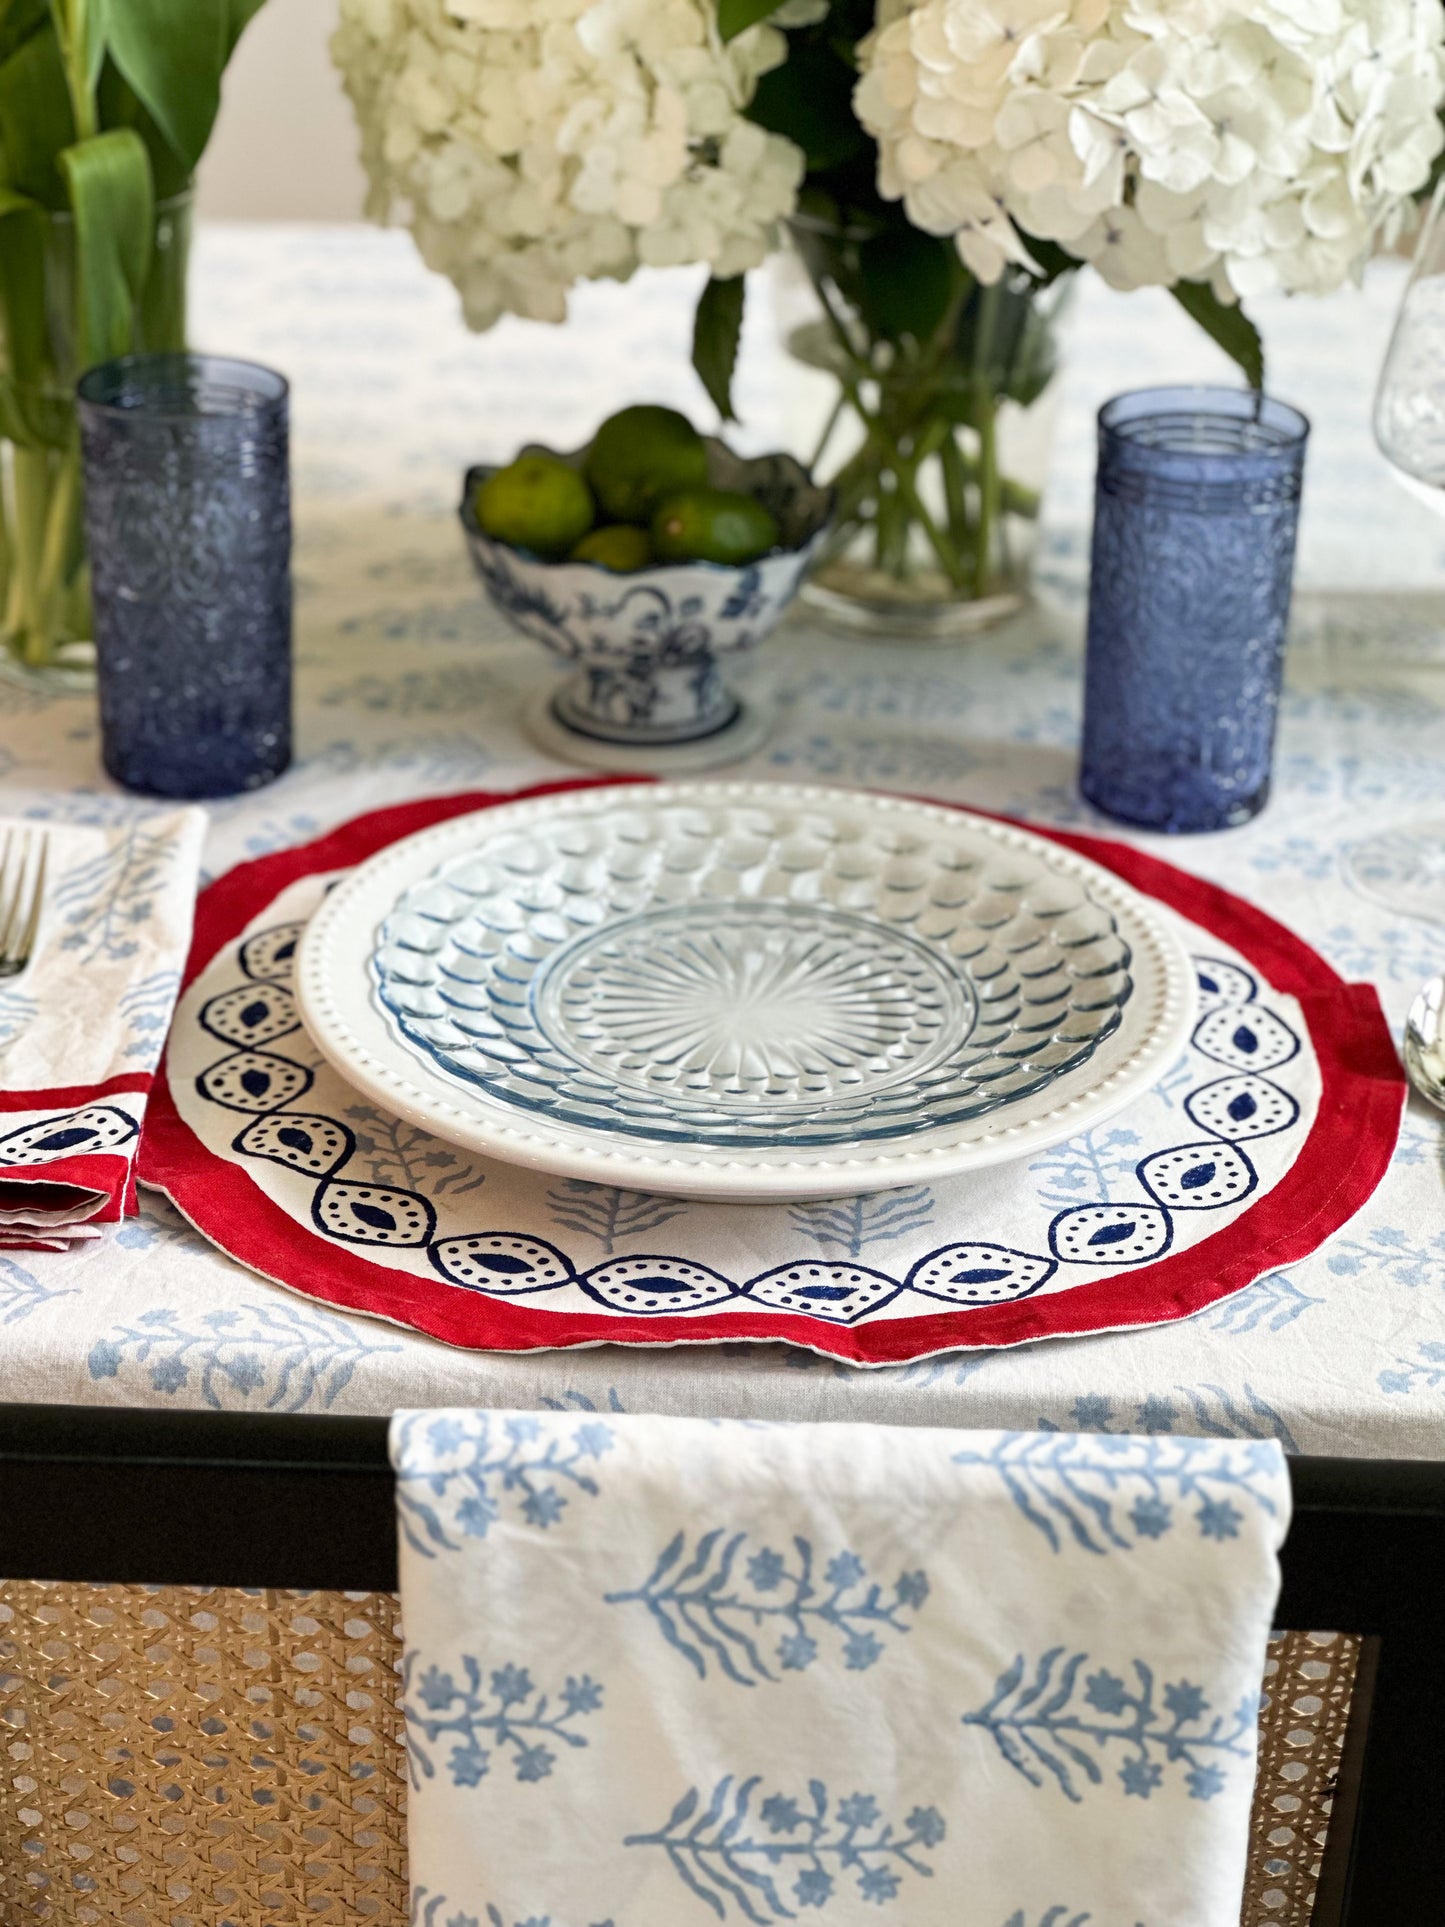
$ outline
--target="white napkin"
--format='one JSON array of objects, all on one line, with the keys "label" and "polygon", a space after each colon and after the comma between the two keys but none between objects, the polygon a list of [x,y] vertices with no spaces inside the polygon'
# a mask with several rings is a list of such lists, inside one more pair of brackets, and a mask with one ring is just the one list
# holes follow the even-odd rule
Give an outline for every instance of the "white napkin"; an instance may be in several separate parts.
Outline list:
[{"label": "white napkin", "polygon": [[1087,1919],[1092,1927],[1237,1927],[1247,1851],[1259,1694],[1291,1496],[1283,1458],[1274,1442],[963,1432],[857,1425],[769,1425],[623,1416],[447,1411],[397,1414],[390,1436],[399,1510],[413,1920],[421,1927],[685,1927],[814,1919],[844,1927],[1020,1927]]},{"label": "white napkin", "polygon": [[100,1235],[99,1226],[134,1210],[134,1165],[147,1096],[169,1023],[188,951],[206,817],[198,808],[141,815],[113,828],[0,822],[0,830],[48,834],[47,883],[32,961],[22,974],[0,984],[0,1247],[63,1248]]}]

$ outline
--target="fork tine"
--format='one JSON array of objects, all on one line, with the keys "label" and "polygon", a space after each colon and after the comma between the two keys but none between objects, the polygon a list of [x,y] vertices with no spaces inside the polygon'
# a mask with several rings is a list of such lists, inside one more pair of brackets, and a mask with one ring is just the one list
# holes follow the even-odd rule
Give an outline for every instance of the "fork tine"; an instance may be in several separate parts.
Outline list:
[{"label": "fork tine", "polygon": [[48,836],[42,830],[39,834],[39,855],[32,886],[28,917],[20,937],[16,961],[21,970],[29,963],[38,930],[45,884],[48,853]]}]

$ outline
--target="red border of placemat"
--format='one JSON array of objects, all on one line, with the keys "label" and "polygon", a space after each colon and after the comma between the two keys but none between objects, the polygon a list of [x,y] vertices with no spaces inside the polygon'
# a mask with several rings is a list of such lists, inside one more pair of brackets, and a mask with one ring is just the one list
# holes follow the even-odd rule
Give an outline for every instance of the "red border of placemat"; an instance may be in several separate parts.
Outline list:
[{"label": "red border of placemat", "polygon": [[[350,1251],[334,1253],[272,1201],[241,1168],[194,1150],[198,1141],[177,1112],[165,1074],[156,1078],[137,1167],[142,1184],[162,1190],[211,1241],[259,1274],[320,1301],[398,1322],[461,1348],[520,1352],[606,1343],[657,1344],[783,1339],[860,1364],[898,1363],[940,1353],[1165,1322],[1192,1314],[1314,1251],[1364,1204],[1383,1177],[1396,1142],[1407,1086],[1377,997],[1371,985],[1349,985],[1313,950],[1260,909],[1143,851],[1105,839],[1026,826],[1090,858],[1218,936],[1303,1008],[1323,1080],[1320,1108],[1305,1144],[1288,1172],[1264,1198],[1203,1243],[1128,1273],[1003,1305],[836,1328],[797,1314],[732,1309],[725,1315],[633,1317],[549,1312],[392,1271]],[[414,801],[369,812],[308,844],[242,863],[211,885],[199,898],[185,986],[289,884],[311,873],[356,865],[392,842],[458,815],[525,798],[640,779],[620,776],[559,781],[512,792],[475,791]]]}]

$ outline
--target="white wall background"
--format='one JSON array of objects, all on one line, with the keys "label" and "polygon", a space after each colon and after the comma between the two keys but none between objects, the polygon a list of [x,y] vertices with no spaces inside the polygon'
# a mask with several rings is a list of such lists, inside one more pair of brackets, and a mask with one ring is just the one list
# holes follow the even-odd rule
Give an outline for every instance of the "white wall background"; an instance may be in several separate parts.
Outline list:
[{"label": "white wall background", "polygon": [[338,0],[267,0],[246,31],[225,77],[221,114],[199,172],[198,206],[203,218],[347,220],[359,217],[365,189],[352,113],[330,59],[327,42],[335,21]]}]

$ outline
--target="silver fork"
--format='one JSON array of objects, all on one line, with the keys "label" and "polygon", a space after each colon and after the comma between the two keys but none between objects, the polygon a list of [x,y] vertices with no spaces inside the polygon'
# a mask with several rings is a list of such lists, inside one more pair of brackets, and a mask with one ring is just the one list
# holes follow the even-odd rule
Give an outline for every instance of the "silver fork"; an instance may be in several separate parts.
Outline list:
[{"label": "silver fork", "polygon": [[0,850],[0,980],[20,975],[30,962],[38,929],[45,885],[49,838],[44,830],[6,830]]}]

